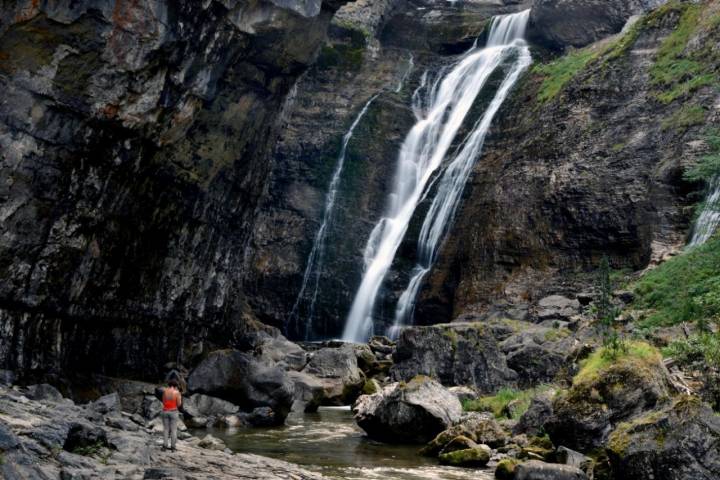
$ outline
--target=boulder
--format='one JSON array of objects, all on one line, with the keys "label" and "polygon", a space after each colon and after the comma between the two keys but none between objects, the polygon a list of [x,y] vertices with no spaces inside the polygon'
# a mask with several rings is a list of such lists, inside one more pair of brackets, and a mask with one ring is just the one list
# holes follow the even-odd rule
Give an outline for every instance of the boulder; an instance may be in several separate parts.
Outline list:
[{"label": "boulder", "polygon": [[519,418],[518,422],[513,429],[513,434],[539,435],[544,429],[544,424],[549,420],[553,413],[553,400],[554,392],[542,392],[531,399],[530,405],[524,414]]},{"label": "boulder", "polygon": [[212,396],[201,394],[193,394],[184,399],[182,408],[185,414],[191,417],[220,417],[233,414],[239,412],[239,407],[232,403]]},{"label": "boulder", "polygon": [[554,457],[554,462],[578,468],[583,471],[589,476],[593,468],[593,460],[581,453],[560,445],[555,452]]},{"label": "boulder", "polygon": [[141,406],[141,410],[143,417],[147,420],[152,420],[158,416],[162,411],[162,402],[155,397],[149,395],[144,397]]},{"label": "boulder", "polygon": [[194,369],[188,379],[188,387],[191,392],[201,393],[224,399],[240,406],[243,411],[250,411],[259,407],[269,407],[276,413],[274,417],[278,423],[282,423],[290,411],[294,397],[294,383],[283,368],[257,359],[249,354],[233,350],[214,351]]},{"label": "boulder", "polygon": [[395,348],[396,343],[384,336],[373,336],[370,340],[368,344],[369,348],[377,355],[391,355]]},{"label": "boulder", "polygon": [[521,387],[526,388],[539,384],[552,381],[565,364],[565,355],[554,351],[546,346],[538,344],[533,341],[528,341],[507,349],[503,348],[507,356],[507,366],[518,373],[518,382]]},{"label": "boulder", "polygon": [[408,381],[416,375],[426,375],[437,379],[445,386],[457,386],[461,385],[474,387],[480,393],[491,393],[503,386],[514,383],[517,377],[516,373],[509,369],[491,329],[481,323],[455,323],[451,324],[406,328],[400,334],[394,356],[395,364],[389,372],[394,381]]},{"label": "boulder", "polygon": [[484,445],[467,449],[454,451],[449,453],[441,453],[438,458],[441,464],[461,467],[474,468],[480,468],[485,466],[489,462],[491,454],[490,448]]},{"label": "boulder", "polygon": [[547,463],[536,460],[531,460],[515,466],[514,480],[588,480],[587,475],[578,468],[565,465]]},{"label": "boulder", "polygon": [[361,396],[352,409],[358,424],[372,438],[390,442],[425,443],[461,419],[462,408],[458,398],[437,382],[427,377],[418,376],[406,384],[398,383],[385,387],[382,391],[372,395]]},{"label": "boulder", "polygon": [[572,299],[559,295],[552,295],[542,299],[538,302],[536,316],[538,321],[557,320],[566,321],[578,313],[580,309],[580,302],[576,299]]},{"label": "boulder", "polygon": [[665,0],[535,0],[532,6],[528,36],[531,41],[552,49],[562,50],[568,47],[579,48],[621,31],[631,16],[640,14],[663,3]]},{"label": "boulder", "polygon": [[360,394],[365,381],[365,376],[358,366],[358,362],[355,347],[351,344],[344,344],[339,347],[329,347],[323,348],[314,353],[307,365],[301,372],[315,377],[319,379],[323,386],[323,396],[321,400],[321,405],[347,405],[353,403]]},{"label": "boulder", "polygon": [[465,436],[461,435],[456,437],[447,444],[440,452],[441,455],[449,453],[460,450],[471,449],[477,447],[477,443]]},{"label": "boulder", "polygon": [[302,372],[290,371],[288,375],[294,383],[294,401],[292,407],[292,411],[303,412],[315,412],[323,401],[325,393],[324,384],[319,378]]},{"label": "boulder", "polygon": [[456,438],[460,436],[466,437],[479,444],[485,444],[495,448],[501,447],[507,443],[507,435],[503,429],[499,424],[491,415],[477,412],[464,413],[460,420],[454,425],[440,433],[434,438],[421,450],[421,454],[427,456],[437,456],[451,442]]},{"label": "boulder", "polygon": [[110,394],[103,396],[91,403],[91,408],[97,412],[104,415],[113,412],[121,412],[121,402],[118,393],[115,392]]},{"label": "boulder", "polygon": [[706,404],[694,397],[682,396],[672,404],[662,409],[650,412],[618,425],[609,438],[607,451],[615,480],[628,480],[640,478],[652,478],[656,480],[675,480],[720,478],[720,417]]},{"label": "boulder", "polygon": [[281,336],[275,337],[268,337],[262,340],[256,349],[256,352],[261,359],[265,360],[269,363],[276,363],[287,370],[300,371],[306,366],[308,359],[308,354],[303,348]]},{"label": "boulder", "polygon": [[51,385],[47,384],[30,385],[27,390],[27,397],[33,400],[47,401],[51,401],[58,402],[63,400],[63,396],[56,388]]},{"label": "boulder", "polygon": [[645,411],[652,409],[668,399],[670,395],[668,375],[658,351],[648,345],[639,343],[629,345],[629,352],[614,360],[604,360],[601,350],[593,353],[586,362],[586,366],[574,377],[572,388],[559,394],[553,402],[553,414],[545,424],[545,429],[555,445],[563,445],[579,451],[588,451],[603,445],[615,425]]}]

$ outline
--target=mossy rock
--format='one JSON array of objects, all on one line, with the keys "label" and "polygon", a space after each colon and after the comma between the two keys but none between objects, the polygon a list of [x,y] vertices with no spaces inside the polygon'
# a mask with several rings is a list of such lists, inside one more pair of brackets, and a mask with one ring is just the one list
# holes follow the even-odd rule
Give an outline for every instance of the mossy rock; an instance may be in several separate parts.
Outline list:
[{"label": "mossy rock", "polygon": [[513,480],[515,472],[516,467],[521,463],[519,460],[511,458],[507,458],[500,461],[497,465],[495,471],[495,477],[500,480]]},{"label": "mossy rock", "polygon": [[489,448],[485,447],[486,448],[480,447],[465,449],[439,455],[439,460],[441,464],[455,466],[473,468],[484,467],[490,461],[490,453]]},{"label": "mossy rock", "polygon": [[450,442],[445,445],[440,454],[440,455],[462,450],[472,449],[478,446],[476,442],[464,435],[460,435],[451,440]]},{"label": "mossy rock", "polygon": [[373,379],[367,379],[362,388],[362,393],[365,395],[372,395],[376,393],[380,390],[380,388],[377,381]]}]

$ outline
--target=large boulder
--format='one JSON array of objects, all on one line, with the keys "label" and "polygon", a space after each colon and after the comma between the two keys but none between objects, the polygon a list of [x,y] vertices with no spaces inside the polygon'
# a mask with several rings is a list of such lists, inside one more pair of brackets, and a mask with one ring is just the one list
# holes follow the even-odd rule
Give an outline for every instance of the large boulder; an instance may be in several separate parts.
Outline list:
[{"label": "large boulder", "polygon": [[324,382],[320,379],[314,376],[302,372],[290,371],[289,375],[294,384],[294,401],[292,406],[292,410],[298,412],[315,412],[324,400],[326,391]]},{"label": "large boulder", "polygon": [[307,365],[301,372],[319,379],[323,386],[323,397],[321,401],[321,405],[351,405],[360,394],[365,381],[365,376],[359,367],[355,346],[351,344],[345,344],[339,347],[329,347],[323,348],[314,353]]},{"label": "large boulder", "polygon": [[29,386],[27,392],[27,397],[34,400],[49,401],[59,402],[63,400],[63,396],[56,388],[51,385],[47,384],[38,384]]},{"label": "large boulder", "polygon": [[482,323],[456,323],[452,324],[407,328],[401,332],[394,355],[395,365],[390,369],[391,377],[397,381],[408,381],[416,375],[426,375],[437,379],[445,386],[473,386],[481,393],[491,393],[501,387],[514,383],[517,377],[515,372],[509,369],[492,330]]},{"label": "large boulder", "polygon": [[560,50],[570,47],[579,48],[621,31],[631,16],[640,14],[663,3],[666,0],[534,0],[530,17],[529,38],[533,41],[550,48]]},{"label": "large boulder", "polygon": [[513,434],[539,435],[544,429],[545,423],[552,417],[553,411],[553,403],[554,391],[542,392],[532,398],[529,406],[525,413],[519,418],[518,422],[513,428]]},{"label": "large boulder", "polygon": [[259,357],[271,363],[277,363],[284,368],[288,370],[300,371],[306,366],[308,359],[308,354],[303,348],[280,335],[276,337],[268,337],[260,341],[259,345],[255,348]]},{"label": "large boulder", "polygon": [[655,348],[643,343],[631,343],[628,348],[628,352],[615,359],[604,358],[602,350],[597,351],[588,358],[583,368],[574,379],[572,387],[568,390],[559,394],[553,402],[553,414],[545,424],[545,429],[549,434],[554,444],[561,445],[580,451],[589,451],[604,444],[615,425],[641,413],[654,408],[670,397],[668,375],[660,354]]},{"label": "large boulder", "polygon": [[361,396],[352,409],[358,424],[371,437],[382,441],[408,443],[425,443],[458,421],[462,414],[462,407],[456,396],[435,380],[423,376],[419,376],[406,383],[397,383],[384,388],[380,393]]},{"label": "large boulder", "polygon": [[619,425],[610,436],[607,446],[607,450],[615,480],[628,480],[640,478],[652,478],[656,480],[675,480],[720,478],[720,418],[708,405],[703,403],[698,398],[683,396],[666,408],[651,412]]},{"label": "large boulder", "polygon": [[201,393],[224,399],[238,405],[245,411],[251,411],[258,407],[270,407],[276,414],[275,419],[280,423],[286,418],[291,409],[294,397],[294,384],[283,367],[254,358],[252,355],[234,350],[222,350],[213,352],[194,369],[188,379],[188,387],[191,392]]},{"label": "large boulder", "polygon": [[232,403],[222,399],[202,394],[193,394],[183,400],[183,411],[188,415],[192,417],[217,417],[235,414],[239,411],[239,407]]}]

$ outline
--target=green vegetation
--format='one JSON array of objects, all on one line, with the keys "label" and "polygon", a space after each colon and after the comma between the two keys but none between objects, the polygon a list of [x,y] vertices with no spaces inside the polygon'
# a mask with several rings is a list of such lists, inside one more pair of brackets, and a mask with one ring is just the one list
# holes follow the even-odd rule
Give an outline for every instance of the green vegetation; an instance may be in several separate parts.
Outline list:
[{"label": "green vegetation", "polygon": [[625,350],[613,355],[608,354],[606,347],[601,348],[592,353],[581,365],[581,369],[573,380],[573,384],[583,384],[595,381],[599,374],[619,362],[631,362],[643,365],[649,362],[660,362],[662,358],[661,353],[654,347],[644,342],[635,341],[631,342],[627,342]]},{"label": "green vegetation", "polygon": [[706,114],[705,110],[701,106],[695,105],[684,105],[672,115],[663,120],[660,127],[664,130],[670,130],[685,131],[690,127],[703,124],[705,120]]},{"label": "green vegetation", "polygon": [[371,379],[367,380],[366,380],[364,384],[362,389],[362,393],[365,395],[370,395],[374,394],[378,392],[378,386],[375,380]]},{"label": "green vegetation", "polygon": [[662,19],[670,14],[679,15],[680,19],[677,26],[672,32],[662,43],[658,51],[655,63],[650,71],[651,82],[657,88],[656,97],[663,103],[670,103],[703,86],[716,84],[716,74],[713,70],[713,64],[708,57],[712,51],[709,46],[698,50],[687,52],[688,44],[695,34],[702,28],[715,21],[714,16],[703,18],[704,6],[673,0],[648,16],[644,22],[648,26],[657,26]]},{"label": "green vegetation", "polygon": [[[465,411],[479,411],[490,412],[498,418],[508,418],[517,419],[527,411],[533,397],[540,393],[549,390],[551,386],[540,386],[526,390],[518,390],[510,388],[503,388],[494,395],[484,397],[474,400],[468,400],[463,403],[463,407]],[[514,402],[514,406],[509,408],[510,402]]]},{"label": "green vegetation", "polygon": [[697,322],[701,324],[716,320],[720,314],[720,237],[716,235],[706,243],[671,259],[647,273],[635,283],[634,289],[636,296],[635,305],[649,311],[645,319],[641,321],[640,326],[646,329],[650,329],[661,326],[670,326],[685,322]]},{"label": "green vegetation", "polygon": [[544,103],[556,97],[565,86],[569,82],[593,60],[598,56],[599,52],[587,47],[586,49],[578,50],[572,52],[547,64],[535,66],[532,72],[543,77],[543,81],[538,92],[538,98],[539,102]]},{"label": "green vegetation", "polygon": [[706,140],[710,148],[709,154],[701,158],[697,165],[685,172],[684,177],[690,181],[703,181],[708,182],[718,175],[720,175],[720,130],[714,130],[709,133]]},{"label": "green vegetation", "polygon": [[675,359],[682,363],[690,364],[696,362],[702,362],[715,368],[720,368],[720,334],[707,332],[703,332],[692,336],[688,339],[675,341],[671,343],[663,349],[663,354],[667,356]]},{"label": "green vegetation", "polygon": [[356,70],[361,67],[363,61],[364,47],[356,47],[352,45],[337,44],[335,45],[326,45],[322,48],[316,64],[320,70],[324,70],[337,67],[343,69]]}]

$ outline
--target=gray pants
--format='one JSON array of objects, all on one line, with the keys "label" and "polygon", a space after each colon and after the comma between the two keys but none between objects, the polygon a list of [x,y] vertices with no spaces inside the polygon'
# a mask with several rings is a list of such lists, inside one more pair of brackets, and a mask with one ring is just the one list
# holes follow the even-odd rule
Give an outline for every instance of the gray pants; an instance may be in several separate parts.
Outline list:
[{"label": "gray pants", "polygon": [[179,419],[179,415],[178,411],[167,411],[161,413],[161,415],[163,426],[163,446],[175,449],[177,440],[177,431]]}]

